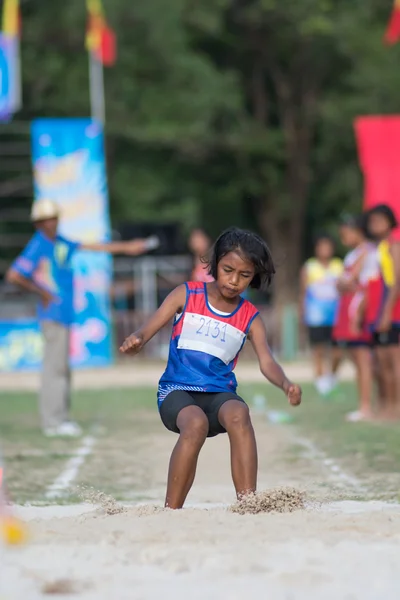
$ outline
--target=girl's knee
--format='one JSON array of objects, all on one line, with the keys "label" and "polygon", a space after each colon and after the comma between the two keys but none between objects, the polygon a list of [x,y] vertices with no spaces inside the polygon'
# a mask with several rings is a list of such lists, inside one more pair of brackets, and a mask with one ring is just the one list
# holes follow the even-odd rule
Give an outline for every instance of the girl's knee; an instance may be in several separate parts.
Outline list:
[{"label": "girl's knee", "polygon": [[186,419],[184,423],[180,425],[178,424],[180,431],[180,436],[185,439],[187,439],[198,442],[203,442],[207,436],[209,429],[209,425],[207,417],[203,414],[200,413],[189,416],[191,417]]},{"label": "girl's knee", "polygon": [[251,426],[250,414],[248,407],[245,403],[236,401],[231,406],[225,405],[226,409],[222,411],[221,420],[223,425],[227,431],[238,428],[243,428]]},{"label": "girl's knee", "polygon": [[395,365],[397,369],[397,367],[400,359],[400,346],[394,346],[394,345],[390,347],[389,348],[388,354],[390,355],[390,359],[391,363]]}]

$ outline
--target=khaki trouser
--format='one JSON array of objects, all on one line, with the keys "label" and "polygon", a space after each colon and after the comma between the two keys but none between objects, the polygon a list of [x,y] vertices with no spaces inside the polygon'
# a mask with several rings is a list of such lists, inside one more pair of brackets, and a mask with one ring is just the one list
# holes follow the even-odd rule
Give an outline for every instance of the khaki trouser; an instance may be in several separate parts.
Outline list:
[{"label": "khaki trouser", "polygon": [[69,336],[70,332],[69,328],[62,324],[54,321],[43,321],[41,325],[44,339],[44,352],[41,377],[40,404],[40,410],[41,424],[44,429],[56,427],[67,420],[70,407],[70,383],[71,375],[69,363]]}]

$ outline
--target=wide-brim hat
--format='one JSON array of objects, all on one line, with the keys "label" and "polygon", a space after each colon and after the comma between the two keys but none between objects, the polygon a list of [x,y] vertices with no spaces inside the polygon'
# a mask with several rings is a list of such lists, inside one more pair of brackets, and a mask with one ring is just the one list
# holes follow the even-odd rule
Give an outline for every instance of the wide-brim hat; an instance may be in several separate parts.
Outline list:
[{"label": "wide-brim hat", "polygon": [[60,216],[60,209],[57,203],[49,199],[40,199],[42,200],[35,201],[32,207],[31,214],[31,219],[33,222],[40,221],[48,219],[57,218]]}]

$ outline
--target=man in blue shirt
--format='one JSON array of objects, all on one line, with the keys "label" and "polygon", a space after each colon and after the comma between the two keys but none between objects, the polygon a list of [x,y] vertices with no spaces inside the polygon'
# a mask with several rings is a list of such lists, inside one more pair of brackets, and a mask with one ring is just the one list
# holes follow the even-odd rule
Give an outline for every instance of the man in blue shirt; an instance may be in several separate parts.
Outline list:
[{"label": "man in blue shirt", "polygon": [[117,254],[139,255],[158,246],[158,239],[154,237],[123,242],[83,244],[77,243],[63,237],[57,233],[59,215],[59,206],[50,200],[41,200],[34,203],[31,217],[37,231],[22,252],[12,265],[7,274],[7,280],[27,291],[35,293],[39,296],[38,314],[44,338],[44,351],[40,400],[41,421],[44,433],[48,436],[66,435],[71,436],[80,435],[81,431],[78,425],[68,420],[70,397],[69,332],[74,319],[73,300],[73,281],[72,256],[79,249]]}]

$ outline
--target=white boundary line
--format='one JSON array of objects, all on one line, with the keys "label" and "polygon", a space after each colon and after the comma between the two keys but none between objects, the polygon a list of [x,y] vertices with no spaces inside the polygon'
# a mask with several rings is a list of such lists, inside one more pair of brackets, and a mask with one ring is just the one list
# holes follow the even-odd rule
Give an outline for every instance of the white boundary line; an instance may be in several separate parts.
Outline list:
[{"label": "white boundary line", "polygon": [[311,458],[321,463],[330,471],[332,478],[340,481],[340,482],[352,487],[357,493],[364,493],[365,490],[360,481],[356,477],[345,472],[334,460],[330,458],[311,441],[307,438],[298,437],[294,437],[294,442],[306,449],[309,453]]},{"label": "white boundary line", "polygon": [[73,454],[66,464],[64,469],[61,473],[47,489],[45,495],[46,499],[53,499],[62,497],[71,484],[76,478],[80,469],[87,457],[92,453],[94,444],[96,443],[96,438],[92,436],[86,436],[83,440],[81,445]]},{"label": "white boundary line", "polygon": [[[310,439],[296,436],[292,436],[293,441],[307,450],[312,460],[323,464],[328,471],[330,471],[331,478],[341,483],[352,487],[355,492],[360,494],[365,493],[365,489],[361,483],[356,477],[345,472],[334,460],[329,457],[321,450]],[[255,396],[253,397],[252,408],[252,412],[259,415],[264,414],[269,421],[269,412],[267,408],[267,398],[262,394],[260,394],[258,400],[258,407],[256,402],[254,402]]]}]

